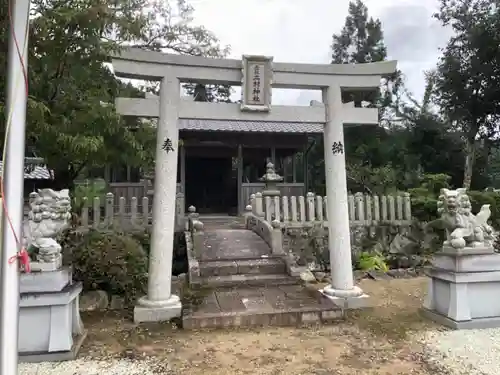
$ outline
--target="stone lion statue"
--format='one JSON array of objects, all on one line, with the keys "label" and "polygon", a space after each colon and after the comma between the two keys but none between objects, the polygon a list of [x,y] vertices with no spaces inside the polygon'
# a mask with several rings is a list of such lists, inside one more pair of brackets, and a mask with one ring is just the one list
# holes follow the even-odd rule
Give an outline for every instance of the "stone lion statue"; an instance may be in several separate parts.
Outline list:
[{"label": "stone lion statue", "polygon": [[490,204],[483,205],[477,215],[472,214],[471,209],[471,203],[465,188],[454,190],[442,188],[438,200],[438,211],[445,226],[447,239],[442,245],[458,249],[462,249],[466,247],[489,247],[493,246],[494,238],[494,233],[493,229],[487,222],[491,215]]},{"label": "stone lion statue", "polygon": [[71,218],[71,201],[68,188],[57,192],[51,189],[41,189],[36,192],[32,192],[29,197],[30,210],[28,216],[29,221],[26,236],[27,245],[38,249],[37,261],[41,262],[56,262],[60,260],[61,256],[61,246],[56,240],[57,235],[69,226]]}]

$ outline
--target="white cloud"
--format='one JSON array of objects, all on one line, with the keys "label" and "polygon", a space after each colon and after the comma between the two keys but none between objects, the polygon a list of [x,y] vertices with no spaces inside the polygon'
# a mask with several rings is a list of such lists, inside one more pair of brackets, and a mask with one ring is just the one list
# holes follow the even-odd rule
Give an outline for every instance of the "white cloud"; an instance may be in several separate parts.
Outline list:
[{"label": "white cloud", "polygon": [[[349,0],[191,0],[191,4],[195,7],[195,22],[202,24],[215,33],[222,43],[231,46],[231,57],[240,59],[242,54],[257,54],[274,56],[275,61],[292,62],[329,63],[332,34],[337,32],[343,27]],[[383,24],[389,55],[400,62],[399,66],[407,78],[407,87],[419,97],[423,92],[423,71],[433,67],[439,54],[438,47],[443,46],[449,36],[431,17],[437,6],[437,0],[365,0],[371,16],[380,18]],[[307,105],[311,99],[319,99],[319,93],[295,90],[273,90],[273,103]]]}]

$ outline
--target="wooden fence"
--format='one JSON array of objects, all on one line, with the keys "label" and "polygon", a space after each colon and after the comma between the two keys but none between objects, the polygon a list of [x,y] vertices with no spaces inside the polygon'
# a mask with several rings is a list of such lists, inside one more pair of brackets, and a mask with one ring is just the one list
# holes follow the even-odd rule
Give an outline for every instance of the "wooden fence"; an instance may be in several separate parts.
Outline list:
[{"label": "wooden fence", "polygon": [[[84,198],[84,203],[80,218],[80,226],[87,228],[98,228],[118,226],[122,228],[139,227],[145,228],[151,224],[152,214],[150,198],[145,196],[141,198],[131,197],[128,201],[124,196],[116,198],[113,193],[107,193],[103,205],[100,197],[96,197],[89,201]],[[185,208],[184,195],[181,193],[176,193],[176,228],[183,228],[185,213],[184,206]],[[114,204],[117,200],[118,204]]]},{"label": "wooden fence", "polygon": [[[253,213],[269,222],[276,220],[288,224],[295,224],[321,222],[328,222],[327,204],[328,198],[309,193],[305,196],[263,197],[261,193],[251,194],[250,205]],[[410,193],[405,193],[394,195],[373,196],[358,193],[348,196],[348,203],[349,219],[352,225],[363,225],[367,226],[381,224],[406,225],[410,224],[412,220]]]}]

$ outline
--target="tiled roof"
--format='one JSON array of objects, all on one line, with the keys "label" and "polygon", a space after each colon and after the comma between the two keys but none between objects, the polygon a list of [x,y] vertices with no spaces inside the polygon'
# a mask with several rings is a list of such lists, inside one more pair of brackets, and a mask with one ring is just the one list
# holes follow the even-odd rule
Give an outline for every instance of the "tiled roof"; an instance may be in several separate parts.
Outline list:
[{"label": "tiled roof", "polygon": [[204,131],[216,131],[239,132],[261,132],[284,133],[323,133],[324,124],[320,123],[286,122],[274,122],[252,121],[213,120],[185,119],[179,119],[179,130]]},{"label": "tiled roof", "polygon": [[[52,178],[50,173],[48,169],[44,166],[36,165],[29,169],[30,171],[28,174],[25,168],[24,176],[24,179],[50,179]],[[0,161],[0,175],[3,171],[3,163],[4,162]]]}]

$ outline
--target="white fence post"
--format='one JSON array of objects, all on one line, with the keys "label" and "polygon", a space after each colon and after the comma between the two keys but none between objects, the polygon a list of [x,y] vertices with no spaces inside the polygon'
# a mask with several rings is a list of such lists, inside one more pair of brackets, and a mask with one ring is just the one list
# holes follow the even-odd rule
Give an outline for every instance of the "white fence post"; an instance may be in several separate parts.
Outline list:
[{"label": "white fence post", "polygon": [[292,196],[290,197],[291,209],[291,218],[292,222],[298,222],[298,213],[297,202],[297,198],[296,196]]},{"label": "white fence post", "polygon": [[307,221],[312,222],[316,221],[315,220],[315,204],[314,193],[310,192],[308,192],[306,197],[307,203]]},{"label": "white fence post", "polygon": [[[129,225],[147,227],[151,216],[150,202],[148,197],[139,198],[133,196],[129,203],[124,196],[116,199],[112,193],[107,193],[104,198],[96,197],[92,199],[83,198],[80,221],[81,227],[91,227],[95,229],[112,227],[115,219],[123,228]],[[328,203],[328,197],[317,196],[310,191],[306,196],[299,196],[263,197],[261,193],[252,194],[250,200],[252,211],[270,223],[275,220],[285,223],[294,223],[291,225],[328,221],[327,207]],[[349,220],[356,225],[372,226],[377,224],[394,225],[409,225],[412,219],[411,206],[411,198],[409,193],[402,193],[398,195],[366,195],[362,193],[348,195]],[[184,210],[181,206],[183,201],[181,194],[176,194],[176,220],[183,220],[182,214]],[[101,214],[104,206],[104,215]]]},{"label": "white fence post", "polygon": [[323,208],[323,197],[319,196],[316,196],[316,217],[319,222],[323,222],[324,221]]}]

